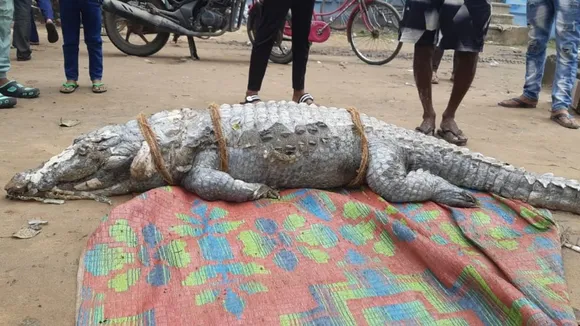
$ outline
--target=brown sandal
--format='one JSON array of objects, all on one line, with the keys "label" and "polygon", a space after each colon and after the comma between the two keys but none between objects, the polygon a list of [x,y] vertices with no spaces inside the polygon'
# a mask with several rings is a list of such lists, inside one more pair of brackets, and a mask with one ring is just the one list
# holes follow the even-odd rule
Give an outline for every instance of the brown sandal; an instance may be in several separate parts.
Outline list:
[{"label": "brown sandal", "polygon": [[468,140],[468,139],[463,133],[460,129],[456,132],[453,131],[449,129],[438,129],[437,131],[437,135],[444,140],[452,144],[454,144],[458,146],[465,146]]},{"label": "brown sandal", "polygon": [[503,107],[510,108],[525,108],[529,109],[536,108],[537,102],[533,104],[522,101],[520,98],[515,97],[498,103],[498,105]]},{"label": "brown sandal", "polygon": [[575,120],[573,116],[571,116],[567,110],[561,110],[562,112],[555,114],[551,114],[553,115],[549,118],[553,121],[564,127],[571,129],[580,129],[580,124]]},{"label": "brown sandal", "polygon": [[426,135],[429,136],[434,136],[435,132],[435,131],[434,127],[431,126],[426,129],[426,130],[421,128],[421,126],[419,126],[415,128],[415,131]]}]

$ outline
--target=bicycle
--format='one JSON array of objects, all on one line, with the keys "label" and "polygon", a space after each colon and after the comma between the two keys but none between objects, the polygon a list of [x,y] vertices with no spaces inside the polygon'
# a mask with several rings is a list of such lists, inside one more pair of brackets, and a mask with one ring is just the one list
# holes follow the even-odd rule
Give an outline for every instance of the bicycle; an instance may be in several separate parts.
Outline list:
[{"label": "bicycle", "polygon": [[[353,10],[348,19],[346,28],[348,41],[357,57],[367,64],[374,65],[383,65],[393,60],[401,49],[402,43],[398,42],[398,35],[401,16],[391,4],[380,0],[348,0],[333,12],[319,12],[313,11],[313,16],[309,38],[310,43],[323,43],[327,41],[331,34],[330,26],[336,19],[340,17],[349,9],[354,6]],[[357,45],[355,40],[360,36],[369,37],[373,40],[379,39],[384,33],[384,27],[392,27],[395,41],[397,45],[393,53],[382,59],[373,60],[373,57],[388,53],[384,51],[375,51],[371,54],[363,54]],[[292,28],[292,18],[290,10],[275,40],[275,45],[270,56],[271,61],[281,64],[289,64],[292,60],[291,46],[282,48],[282,42],[286,41],[291,42]],[[247,27],[250,43],[254,43],[261,3],[259,0],[253,0],[249,7]],[[380,11],[382,20],[372,19],[369,13],[373,9]],[[327,23],[321,18],[339,13],[336,17],[331,17]],[[280,55],[274,52],[277,48],[281,50]],[[363,21],[358,24],[357,19],[361,19]]]}]

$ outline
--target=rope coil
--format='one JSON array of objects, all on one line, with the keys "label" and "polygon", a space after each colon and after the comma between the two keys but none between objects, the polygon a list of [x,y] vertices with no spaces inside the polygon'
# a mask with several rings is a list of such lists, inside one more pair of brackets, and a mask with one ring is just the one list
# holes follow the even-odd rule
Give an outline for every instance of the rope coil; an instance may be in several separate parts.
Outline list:
[{"label": "rope coil", "polygon": [[172,176],[168,171],[165,165],[165,163],[157,142],[157,138],[154,132],[150,126],[145,115],[142,113],[140,113],[137,119],[138,124],[141,132],[150,149],[150,154],[152,155],[153,161],[157,171],[161,174],[163,178],[168,184],[173,186],[174,184]]},{"label": "rope coil", "polygon": [[361,120],[359,111],[354,107],[350,107],[346,109],[350,114],[355,127],[361,139],[361,145],[362,149],[360,166],[357,170],[357,174],[355,178],[347,185],[349,187],[358,186],[364,183],[368,166],[369,153],[368,142]]}]

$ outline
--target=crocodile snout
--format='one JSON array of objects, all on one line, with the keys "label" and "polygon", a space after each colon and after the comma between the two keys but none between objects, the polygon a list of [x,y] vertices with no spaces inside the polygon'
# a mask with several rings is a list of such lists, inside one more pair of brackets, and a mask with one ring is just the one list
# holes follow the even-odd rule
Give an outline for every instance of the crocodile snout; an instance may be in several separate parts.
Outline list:
[{"label": "crocodile snout", "polygon": [[26,179],[23,173],[18,173],[8,182],[4,188],[7,193],[11,195],[19,195],[23,194],[27,191],[29,182]]}]

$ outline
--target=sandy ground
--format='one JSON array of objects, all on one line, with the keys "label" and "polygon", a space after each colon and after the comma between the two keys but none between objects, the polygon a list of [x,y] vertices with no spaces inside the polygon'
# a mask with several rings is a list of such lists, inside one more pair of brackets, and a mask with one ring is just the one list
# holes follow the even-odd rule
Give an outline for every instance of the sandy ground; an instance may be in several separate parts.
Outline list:
[{"label": "sandy ground", "polygon": [[[194,62],[181,59],[188,54],[185,38],[177,45],[169,44],[160,53],[148,59],[124,56],[105,39],[105,79],[110,92],[99,95],[90,93],[86,50],[81,48],[81,88],[71,95],[60,94],[57,89],[64,80],[60,43],[50,45],[45,41],[34,49],[33,60],[28,62],[13,62],[12,78],[41,88],[41,98],[21,101],[16,109],[0,111],[0,182],[3,186],[15,173],[35,166],[64,149],[76,136],[109,123],[119,123],[133,118],[141,111],[151,113],[164,109],[187,107],[205,108],[210,102],[233,103],[241,101],[245,87],[250,49],[245,43],[247,39],[243,32],[197,43],[202,61]],[[0,206],[0,325],[18,325],[26,319],[29,325],[73,325],[78,260],[88,236],[112,207],[89,201],[68,202],[63,206],[11,201],[1,198]],[[565,177],[580,179],[580,152],[577,147],[580,131],[564,129],[549,121],[549,93],[545,92],[538,108],[533,110],[500,109],[495,103],[520,92],[524,73],[522,49],[489,45],[484,53],[472,88],[461,106],[458,118],[461,127],[470,138],[469,148],[537,172],[551,172]],[[421,110],[412,75],[411,47],[405,46],[400,56],[387,65],[378,67],[365,64],[352,55],[345,38],[337,36],[327,45],[314,45],[308,69],[307,87],[320,104],[344,107],[354,105],[364,112],[405,127],[414,128],[420,120]],[[291,66],[270,64],[262,94],[264,99],[290,99]],[[574,307],[580,307],[580,255],[564,249],[565,270]],[[443,111],[450,92],[450,54],[446,54],[440,69],[441,84],[434,86],[434,101],[439,114]],[[10,235],[32,218],[49,220],[49,225],[35,238],[26,240],[11,239]],[[574,239],[580,236],[579,216],[556,213],[557,220],[574,231]],[[72,128],[63,128],[58,125],[61,118],[82,120],[81,124]],[[115,198],[115,203],[121,203],[129,198]]]}]

